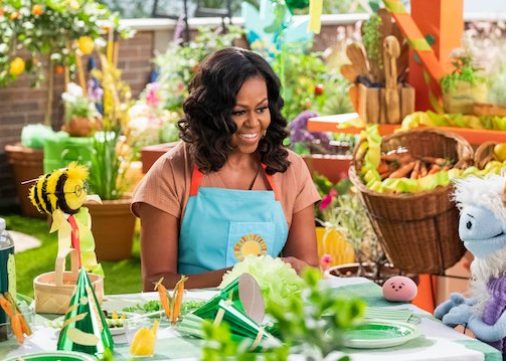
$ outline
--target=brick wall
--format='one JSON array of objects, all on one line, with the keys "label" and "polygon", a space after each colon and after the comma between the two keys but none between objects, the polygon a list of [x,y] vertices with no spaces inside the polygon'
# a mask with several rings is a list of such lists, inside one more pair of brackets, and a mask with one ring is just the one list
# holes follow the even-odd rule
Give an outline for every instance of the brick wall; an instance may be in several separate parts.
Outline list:
[{"label": "brick wall", "polygon": [[[14,202],[14,183],[4,150],[5,145],[19,142],[21,130],[24,125],[43,122],[47,104],[48,94],[47,87],[44,82],[39,88],[31,88],[29,77],[23,76],[6,88],[0,90],[0,207],[6,206]],[[139,31],[133,38],[126,40],[120,40],[119,51],[119,61],[118,66],[123,72],[123,78],[131,87],[134,98],[141,92],[147,82],[152,65],[150,61],[153,51],[154,31]],[[54,74],[53,109],[53,126],[56,130],[60,126],[63,115],[63,108],[60,97],[64,89],[64,82],[63,75]],[[88,59],[83,59],[85,65]]]}]

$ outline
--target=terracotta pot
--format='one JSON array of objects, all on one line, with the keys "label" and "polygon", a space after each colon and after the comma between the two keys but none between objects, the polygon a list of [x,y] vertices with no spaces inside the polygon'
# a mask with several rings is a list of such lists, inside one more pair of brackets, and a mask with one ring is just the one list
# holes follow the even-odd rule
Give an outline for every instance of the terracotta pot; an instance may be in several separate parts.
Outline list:
[{"label": "terracotta pot", "polygon": [[98,261],[116,261],[130,258],[132,254],[132,248],[135,224],[135,218],[130,211],[130,197],[117,200],[102,200],[103,204],[93,203],[86,203],[92,218],[92,231],[95,241],[95,250]]},{"label": "terracotta pot", "polygon": [[373,263],[363,263],[361,270],[358,263],[350,263],[333,267],[332,267],[327,271],[327,275],[331,277],[364,277],[369,279],[380,285],[382,285],[385,281],[391,277],[401,275],[409,277],[418,283],[418,276],[411,274],[404,274],[398,269],[388,263],[379,265],[379,272],[377,269],[377,265]]},{"label": "terracotta pot", "polygon": [[304,155],[302,156],[311,173],[316,172],[327,177],[331,182],[336,183],[340,180],[348,178],[348,170],[351,160],[351,156],[339,155],[331,155],[313,154],[311,155]]},{"label": "terracotta pot", "polygon": [[44,152],[39,149],[34,149],[25,147],[20,144],[14,145],[6,145],[5,150],[7,155],[8,161],[12,168],[16,187],[22,214],[29,217],[45,218],[47,215],[39,213],[35,207],[31,203],[28,197],[30,187],[35,183],[20,184],[24,181],[35,179],[43,174],[43,160]]},{"label": "terracotta pot", "polygon": [[153,164],[164,154],[176,145],[179,142],[170,142],[172,143],[167,143],[149,146],[143,147],[141,151],[142,172],[147,173]]},{"label": "terracotta pot", "polygon": [[101,129],[101,123],[99,119],[95,118],[88,118],[75,116],[68,122],[62,125],[62,130],[75,137],[88,137],[96,131]]}]

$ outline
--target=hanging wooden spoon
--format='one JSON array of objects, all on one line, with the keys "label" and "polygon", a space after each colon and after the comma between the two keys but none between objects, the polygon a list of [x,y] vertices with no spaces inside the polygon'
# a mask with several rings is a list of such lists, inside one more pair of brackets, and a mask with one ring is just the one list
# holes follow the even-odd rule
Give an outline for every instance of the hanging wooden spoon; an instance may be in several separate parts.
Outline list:
[{"label": "hanging wooden spoon", "polygon": [[346,50],[346,54],[349,59],[353,65],[357,73],[361,76],[368,77],[366,78],[370,79],[370,74],[369,67],[366,56],[365,50],[362,44],[356,42],[347,46]]},{"label": "hanging wooden spoon", "polygon": [[397,59],[400,54],[400,48],[398,40],[395,36],[389,36],[385,38],[383,45],[384,66],[385,72],[385,104],[386,108],[387,122],[391,124],[396,124],[400,122],[400,104],[397,77]]},{"label": "hanging wooden spoon", "polygon": [[355,66],[352,65],[354,64],[345,64],[341,66],[340,71],[344,78],[348,80],[353,83],[357,82],[357,78],[360,74],[356,71]]}]

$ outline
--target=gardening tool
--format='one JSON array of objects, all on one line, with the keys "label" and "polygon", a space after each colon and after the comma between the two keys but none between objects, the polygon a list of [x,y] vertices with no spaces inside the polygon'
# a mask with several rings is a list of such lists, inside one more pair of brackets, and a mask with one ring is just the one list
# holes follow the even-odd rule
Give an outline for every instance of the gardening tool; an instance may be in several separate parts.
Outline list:
[{"label": "gardening tool", "polygon": [[370,74],[369,67],[366,56],[365,50],[362,44],[356,42],[347,46],[346,50],[346,54],[353,66],[355,70],[359,75],[370,79]]},{"label": "gardening tool", "polygon": [[391,124],[395,124],[400,122],[400,106],[399,93],[397,81],[397,59],[400,54],[400,48],[398,40],[395,36],[389,36],[384,39],[383,48],[384,65],[385,75],[385,99],[387,122]]}]

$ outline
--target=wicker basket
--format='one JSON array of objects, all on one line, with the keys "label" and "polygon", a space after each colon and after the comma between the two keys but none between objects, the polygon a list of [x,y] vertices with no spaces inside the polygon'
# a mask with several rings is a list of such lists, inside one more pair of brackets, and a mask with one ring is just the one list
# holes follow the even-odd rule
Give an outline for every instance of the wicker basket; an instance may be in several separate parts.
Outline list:
[{"label": "wicker basket", "polygon": [[[74,292],[78,275],[78,266],[77,252],[70,248],[71,260],[71,271],[65,271],[65,258],[67,254],[61,255],[57,257],[55,265],[55,271],[42,274],[36,277],[33,282],[34,287],[35,313],[65,314],[69,306],[71,297]],[[101,303],[104,294],[103,287],[103,277],[93,274],[88,274],[90,280],[94,287],[97,298]]]},{"label": "wicker basket", "polygon": [[[412,273],[420,273],[443,274],[445,270],[459,261],[465,251],[458,235],[458,211],[451,199],[452,186],[439,187],[431,191],[413,194],[388,194],[375,192],[366,188],[355,171],[361,167],[362,159],[356,159],[356,152],[361,144],[356,145],[354,157],[354,165],[350,167],[349,173],[350,179],[358,190],[383,249],[394,266],[405,272]],[[431,128],[421,128],[405,132],[400,132],[383,138],[381,148],[384,153],[404,146],[415,157],[427,156],[447,158],[456,160],[456,167],[466,167],[472,163],[473,150],[466,140],[459,136]]]},{"label": "wicker basket", "polygon": [[494,155],[494,146],[499,143],[493,141],[489,141],[481,144],[476,150],[474,158],[474,165],[480,170],[484,168],[489,161],[496,159]]}]

